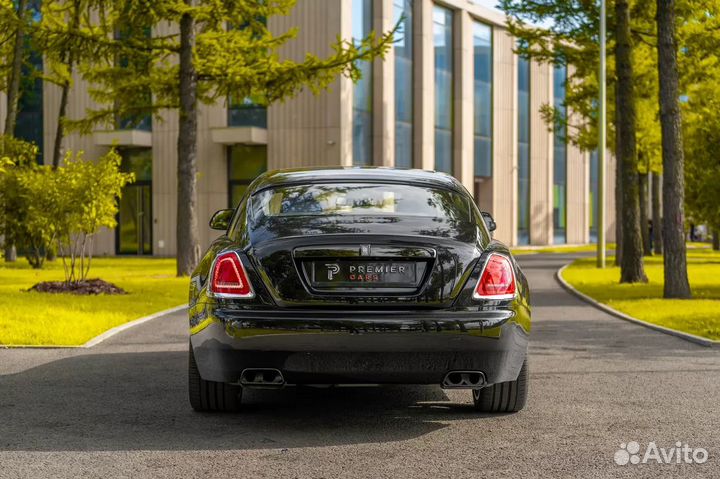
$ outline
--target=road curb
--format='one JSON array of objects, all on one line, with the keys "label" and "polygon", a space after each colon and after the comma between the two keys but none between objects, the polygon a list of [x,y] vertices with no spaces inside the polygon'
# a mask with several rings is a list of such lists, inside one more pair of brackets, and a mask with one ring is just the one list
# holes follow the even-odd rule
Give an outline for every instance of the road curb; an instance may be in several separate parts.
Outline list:
[{"label": "road curb", "polygon": [[554,276],[556,280],[565,290],[584,301],[601,310],[617,318],[640,325],[659,332],[680,338],[687,341],[707,347],[716,348],[720,346],[720,341],[711,340],[706,338],[668,328],[638,319],[616,310],[606,305],[579,291],[565,281],[562,275],[563,271],[573,263],[568,263],[557,270]]},{"label": "road curb", "polygon": [[161,311],[148,316],[143,317],[115,327],[93,338],[81,346],[83,348],[90,348],[121,332],[151,320],[186,309],[187,309],[187,305],[183,304],[178,306]]},{"label": "road curb", "polygon": [[91,348],[117,334],[133,327],[157,318],[183,310],[187,309],[187,305],[180,305],[156,313],[127,322],[112,328],[91,339],[82,345],[0,345],[0,349],[84,349]]}]

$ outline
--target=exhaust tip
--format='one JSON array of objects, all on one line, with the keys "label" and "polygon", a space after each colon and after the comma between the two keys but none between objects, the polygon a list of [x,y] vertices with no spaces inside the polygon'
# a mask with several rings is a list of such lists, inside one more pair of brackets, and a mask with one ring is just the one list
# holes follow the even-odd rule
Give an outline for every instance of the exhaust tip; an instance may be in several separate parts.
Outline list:
[{"label": "exhaust tip", "polygon": [[280,388],[285,385],[285,381],[283,375],[278,369],[270,368],[248,368],[242,371],[240,379],[240,384],[245,387],[268,388]]},{"label": "exhaust tip", "polygon": [[480,371],[452,371],[447,373],[441,385],[442,388],[447,389],[476,389],[484,387],[486,384],[485,374]]}]

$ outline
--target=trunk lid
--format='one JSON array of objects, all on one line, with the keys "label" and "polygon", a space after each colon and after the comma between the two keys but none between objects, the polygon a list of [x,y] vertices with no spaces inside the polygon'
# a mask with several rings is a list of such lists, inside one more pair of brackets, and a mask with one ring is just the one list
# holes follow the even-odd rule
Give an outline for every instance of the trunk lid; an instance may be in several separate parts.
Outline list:
[{"label": "trunk lid", "polygon": [[399,217],[385,218],[380,217],[358,218],[319,216],[303,217],[266,218],[251,231],[249,255],[269,291],[280,307],[332,307],[353,304],[363,307],[414,307],[435,308],[448,307],[462,287],[481,253],[477,246],[477,227],[467,222],[430,221],[426,218]]}]

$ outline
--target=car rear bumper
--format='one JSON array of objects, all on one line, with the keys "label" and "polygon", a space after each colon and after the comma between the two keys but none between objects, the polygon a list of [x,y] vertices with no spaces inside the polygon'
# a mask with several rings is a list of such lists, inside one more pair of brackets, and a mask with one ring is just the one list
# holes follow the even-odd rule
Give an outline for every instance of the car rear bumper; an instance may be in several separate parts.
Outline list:
[{"label": "car rear bumper", "polygon": [[375,383],[440,384],[447,373],[453,371],[482,371],[488,384],[516,379],[527,353],[528,331],[517,322],[514,311],[413,312],[407,311],[360,312],[356,311],[226,311],[207,304],[200,308],[196,305],[191,311],[192,316],[191,343],[201,376],[206,380],[238,383],[245,368],[270,368],[280,370],[288,384],[342,384]]}]

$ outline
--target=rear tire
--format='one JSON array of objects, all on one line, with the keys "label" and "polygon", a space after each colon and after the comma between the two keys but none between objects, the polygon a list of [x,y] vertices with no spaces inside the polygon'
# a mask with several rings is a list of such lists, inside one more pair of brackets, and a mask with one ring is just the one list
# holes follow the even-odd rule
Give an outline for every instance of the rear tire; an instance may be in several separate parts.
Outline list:
[{"label": "rear tire", "polygon": [[201,378],[196,363],[192,346],[189,347],[189,366],[188,370],[189,386],[189,400],[192,407],[195,411],[202,412],[236,412],[240,410],[242,391],[242,387],[221,382],[207,381]]},{"label": "rear tire", "polygon": [[493,413],[508,413],[517,412],[523,409],[526,404],[529,384],[528,375],[528,365],[526,359],[523,364],[517,379],[513,381],[498,383],[481,389],[473,390],[473,400],[475,409],[482,412]]}]

